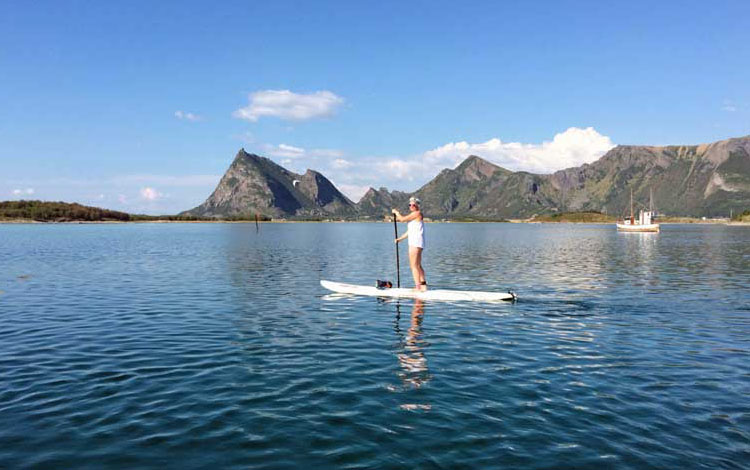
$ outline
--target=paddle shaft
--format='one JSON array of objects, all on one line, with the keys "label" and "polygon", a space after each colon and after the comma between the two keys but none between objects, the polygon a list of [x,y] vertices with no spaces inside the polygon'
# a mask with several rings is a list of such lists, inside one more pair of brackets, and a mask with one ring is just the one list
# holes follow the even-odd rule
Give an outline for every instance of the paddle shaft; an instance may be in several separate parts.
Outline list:
[{"label": "paddle shaft", "polygon": [[[398,243],[395,243],[396,249],[396,257],[397,279],[397,287],[400,288],[400,278],[399,255],[399,248]],[[398,234],[396,216],[397,215],[393,214],[394,232],[396,240],[398,238]]]}]

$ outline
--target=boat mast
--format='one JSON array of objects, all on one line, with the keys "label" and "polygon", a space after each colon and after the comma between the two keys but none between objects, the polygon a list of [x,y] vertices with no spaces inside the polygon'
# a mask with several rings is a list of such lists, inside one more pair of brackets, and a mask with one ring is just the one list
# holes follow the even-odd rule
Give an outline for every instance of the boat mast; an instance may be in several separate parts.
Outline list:
[{"label": "boat mast", "polygon": [[654,189],[650,188],[650,197],[649,210],[652,214],[653,212],[653,190]]},{"label": "boat mast", "polygon": [[631,217],[630,216],[631,221],[631,225],[634,225],[634,221],[633,204],[633,192],[631,187],[630,201]]}]

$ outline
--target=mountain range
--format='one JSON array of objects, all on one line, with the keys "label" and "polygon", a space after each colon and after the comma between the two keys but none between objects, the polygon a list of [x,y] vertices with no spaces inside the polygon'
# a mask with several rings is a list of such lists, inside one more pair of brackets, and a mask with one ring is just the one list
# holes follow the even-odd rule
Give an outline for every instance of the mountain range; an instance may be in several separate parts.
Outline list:
[{"label": "mountain range", "polygon": [[413,193],[370,188],[357,203],[347,198],[322,174],[312,170],[301,175],[289,171],[267,158],[240,150],[214,191],[202,205],[181,214],[216,218],[256,214],[279,218],[381,219],[394,207],[404,209],[409,196],[422,198],[424,215],[437,219],[497,220],[563,212],[594,211],[617,215],[629,213],[631,189],[637,207],[643,207],[652,200],[659,213],[676,216],[728,216],[731,210],[737,213],[750,208],[750,135],[701,145],[667,146],[617,146],[593,163],[545,174],[509,171],[477,156],[470,156],[453,169],[444,169],[433,179]]}]

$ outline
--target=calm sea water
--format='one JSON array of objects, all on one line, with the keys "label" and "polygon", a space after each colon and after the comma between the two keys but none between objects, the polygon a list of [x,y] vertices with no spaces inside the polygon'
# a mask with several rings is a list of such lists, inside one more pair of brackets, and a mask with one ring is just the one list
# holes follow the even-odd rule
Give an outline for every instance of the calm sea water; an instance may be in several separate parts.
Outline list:
[{"label": "calm sea water", "polygon": [[[395,279],[393,229],[390,224],[265,224],[257,234],[254,224],[131,224],[123,225],[0,225],[0,468],[89,469],[496,468],[741,469],[750,463],[750,227],[667,225],[660,234],[623,234],[606,225],[429,224],[424,264],[431,286],[464,289],[515,290],[521,299],[515,304],[427,303],[330,296],[319,286],[320,279],[370,284],[377,278]],[[402,282],[411,286],[409,270],[402,267]]]}]

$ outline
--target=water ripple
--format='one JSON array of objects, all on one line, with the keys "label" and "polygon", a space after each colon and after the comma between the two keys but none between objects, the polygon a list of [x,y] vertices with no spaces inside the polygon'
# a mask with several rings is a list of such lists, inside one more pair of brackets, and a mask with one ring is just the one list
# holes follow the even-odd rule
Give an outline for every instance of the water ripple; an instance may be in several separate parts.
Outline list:
[{"label": "water ripple", "polygon": [[424,261],[432,286],[515,290],[522,296],[517,304],[430,303],[328,295],[317,284],[321,278],[369,283],[375,278],[393,277],[392,227],[387,224],[266,224],[258,235],[253,225],[145,224],[102,226],[0,226],[0,456],[0,468],[407,468],[743,468],[750,459],[750,356],[749,232],[721,227],[666,226],[657,236],[624,236],[605,226],[474,224],[429,224],[430,247]]}]

